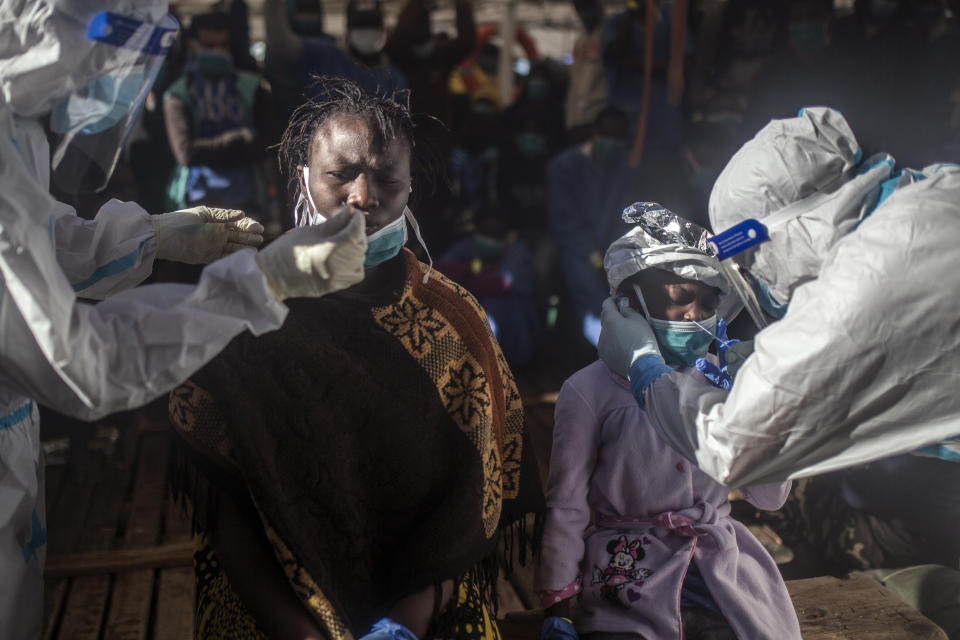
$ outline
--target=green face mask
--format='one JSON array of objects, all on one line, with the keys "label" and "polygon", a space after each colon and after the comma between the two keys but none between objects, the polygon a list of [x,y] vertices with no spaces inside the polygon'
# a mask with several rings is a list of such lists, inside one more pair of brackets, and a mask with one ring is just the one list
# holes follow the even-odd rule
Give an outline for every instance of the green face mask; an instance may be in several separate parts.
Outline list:
[{"label": "green face mask", "polygon": [[[649,318],[650,325],[655,335],[662,354],[666,363],[688,367],[693,366],[698,359],[705,357],[714,338],[696,323],[669,321],[653,318]],[[715,315],[699,323],[707,330],[716,333],[717,316]]]},{"label": "green face mask", "polygon": [[232,70],[232,60],[229,55],[223,53],[218,51],[198,51],[194,58],[197,70],[201,73],[209,75],[224,75],[228,73]]},{"label": "green face mask", "polygon": [[609,138],[598,137],[593,140],[593,160],[601,167],[607,169],[612,168],[621,163],[625,153],[625,146],[623,142],[618,140]]}]

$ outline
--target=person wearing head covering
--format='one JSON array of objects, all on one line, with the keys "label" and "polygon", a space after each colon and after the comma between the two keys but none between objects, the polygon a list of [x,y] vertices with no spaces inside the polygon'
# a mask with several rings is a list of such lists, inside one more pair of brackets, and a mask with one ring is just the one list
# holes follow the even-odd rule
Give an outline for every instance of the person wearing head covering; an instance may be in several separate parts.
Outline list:
[{"label": "person wearing head covering", "polygon": [[[547,517],[535,587],[548,614],[542,638],[570,638],[571,628],[586,638],[800,638],[799,624],[784,583],[772,558],[745,527],[731,518],[728,490],[663,443],[630,392],[629,382],[599,360],[572,375],[564,384],[557,400],[547,495]],[[636,204],[625,211],[625,219],[641,222],[610,246],[603,262],[612,295],[649,319],[664,357],[676,375],[708,383],[701,369],[717,360],[707,352],[716,335],[724,339],[724,325],[740,308],[736,296],[729,290],[716,259],[706,252],[706,231],[660,207],[642,214]],[[790,490],[790,481],[744,488],[745,498],[760,509],[778,509]],[[652,215],[659,220],[656,228],[643,219]]]},{"label": "person wearing head covering", "polygon": [[513,378],[476,298],[404,249],[408,221],[420,239],[418,224],[407,205],[418,161],[412,119],[405,105],[366,92],[345,79],[324,78],[318,96],[296,111],[279,150],[296,197],[298,226],[318,225],[344,202],[365,212],[368,244],[364,281],[319,305],[308,299],[295,303],[284,327],[270,336],[237,338],[220,357],[171,394],[170,412],[181,457],[175,484],[190,500],[197,536],[197,638],[355,638],[371,633],[373,638],[499,638],[493,613],[498,541],[505,535],[508,550],[523,540],[523,515],[542,512],[542,498],[533,451],[525,437],[523,406]]},{"label": "person wearing head covering", "polygon": [[[151,216],[135,203],[109,200],[92,220],[82,220],[71,207],[50,196],[51,178],[61,191],[71,194],[104,188],[178,27],[165,2],[16,0],[0,3],[0,227],[0,494],[0,638],[32,639],[41,637],[42,577],[45,558],[44,467],[41,454],[37,402],[80,419],[90,419],[141,406],[179,384],[243,330],[261,333],[279,328],[288,312],[282,300],[294,296],[318,296],[358,282],[366,244],[361,213],[344,214],[327,226],[297,231],[258,254],[247,250],[262,243],[262,227],[240,211],[203,207]],[[197,286],[153,285],[126,291],[150,275],[156,258],[195,264],[208,264]],[[79,297],[103,300],[95,305],[79,301]],[[52,149],[44,127],[54,138]]]},{"label": "person wearing head covering", "polygon": [[804,108],[796,118],[772,121],[733,156],[712,190],[709,212],[714,229],[722,232],[737,224],[748,224],[758,240],[769,239],[724,261],[744,297],[753,316],[762,324],[774,320],[756,335],[754,352],[744,361],[729,392],[682,377],[664,364],[649,324],[638,314],[620,311],[613,300],[605,301],[600,356],[615,370],[630,377],[632,389],[662,439],[717,480],[732,485],[813,475],[931,446],[944,456],[958,457],[950,440],[960,432],[960,399],[954,382],[960,377],[960,334],[957,330],[952,292],[960,291],[960,275],[955,258],[960,237],[960,165],[933,164],[922,170],[894,170],[894,159],[883,153],[861,161],[861,150],[844,116],[830,108]]}]

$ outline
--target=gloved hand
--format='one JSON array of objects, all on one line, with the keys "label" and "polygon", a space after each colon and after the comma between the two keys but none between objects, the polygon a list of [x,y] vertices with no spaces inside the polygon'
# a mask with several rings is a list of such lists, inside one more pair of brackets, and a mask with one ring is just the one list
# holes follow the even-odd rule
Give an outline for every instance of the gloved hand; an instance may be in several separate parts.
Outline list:
[{"label": "gloved hand", "polygon": [[698,359],[695,364],[696,369],[702,372],[707,379],[715,386],[728,391],[733,385],[734,372],[729,371],[730,364],[727,359],[727,355],[731,352],[731,348],[741,341],[734,339],[728,339],[726,322],[722,318],[717,322],[716,337],[719,366],[705,358]]},{"label": "gloved hand", "polygon": [[370,632],[369,632],[359,640],[418,640],[417,636],[406,627],[388,618],[383,618],[372,625]]},{"label": "gloved hand", "polygon": [[318,297],[347,288],[363,280],[364,276],[364,260],[367,244],[363,214],[359,210],[346,206],[324,223],[295,229],[282,235],[258,253],[256,259],[274,292],[280,300],[295,297]]},{"label": "gloved hand", "polygon": [[739,370],[745,362],[745,360],[754,352],[754,340],[740,341],[735,343],[730,346],[725,355],[730,375],[735,378]]},{"label": "gloved hand", "polygon": [[541,640],[578,640],[579,636],[571,621],[566,618],[555,616],[550,616],[545,618],[541,632]]},{"label": "gloved hand", "polygon": [[157,238],[157,258],[192,264],[206,264],[218,259],[224,255],[245,248],[257,248],[263,241],[263,226],[239,210],[199,206],[188,209],[150,216]]},{"label": "gloved hand", "polygon": [[625,304],[620,306],[616,297],[609,297],[603,302],[601,317],[602,328],[598,343],[598,350],[600,357],[611,370],[625,378],[629,377],[631,365],[640,357],[646,355],[655,355],[662,360],[654,333],[642,315]]}]

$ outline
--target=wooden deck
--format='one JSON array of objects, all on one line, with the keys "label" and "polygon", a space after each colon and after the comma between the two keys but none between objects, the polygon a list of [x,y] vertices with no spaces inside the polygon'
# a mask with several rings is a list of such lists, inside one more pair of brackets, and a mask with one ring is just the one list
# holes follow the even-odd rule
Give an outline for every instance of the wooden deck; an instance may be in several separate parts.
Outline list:
[{"label": "wooden deck", "polygon": [[[166,488],[168,440],[164,399],[143,410],[110,418],[94,426],[75,430],[66,455],[48,455],[47,482],[48,542],[45,601],[45,640],[186,640],[192,637],[194,594],[191,539],[187,522],[170,500]],[[851,639],[916,639],[947,640],[943,631],[875,582],[862,576],[844,580],[826,577],[788,582],[805,638],[818,640]],[[546,478],[558,381],[571,372],[569,363],[547,363],[523,374],[519,381],[527,410],[528,427],[544,483]],[[533,568],[528,567],[499,582],[502,634],[509,640],[538,640],[542,615],[533,592]],[[772,550],[779,541],[770,529],[757,528],[753,531]]]},{"label": "wooden deck", "polygon": [[187,640],[192,638],[192,617],[194,602],[194,579],[192,565],[192,542],[187,521],[166,496],[166,464],[169,442],[165,422],[157,420],[162,405],[153,410],[125,414],[103,421],[89,437],[74,438],[66,462],[47,466],[48,552],[45,598],[45,639],[82,640],[127,640],[150,638],[154,640]]}]

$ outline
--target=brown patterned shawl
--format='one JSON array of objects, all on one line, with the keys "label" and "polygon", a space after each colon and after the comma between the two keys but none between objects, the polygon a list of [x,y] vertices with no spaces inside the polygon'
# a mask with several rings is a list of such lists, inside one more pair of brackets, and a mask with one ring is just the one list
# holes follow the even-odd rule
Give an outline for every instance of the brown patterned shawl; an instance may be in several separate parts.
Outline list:
[{"label": "brown patterned shawl", "polygon": [[512,375],[475,298],[434,270],[423,284],[426,268],[407,249],[389,263],[374,292],[361,295],[349,292],[290,302],[291,311],[281,330],[255,338],[247,333],[234,340],[220,357],[171,394],[170,413],[182,452],[176,484],[192,501],[196,523],[201,530],[216,525],[207,516],[217,490],[238,491],[251,497],[269,538],[296,591],[334,639],[364,633],[395,600],[443,580],[461,576],[495,553],[498,532],[521,521],[524,513],[542,513],[542,499],[532,449],[525,440],[523,406]]}]

